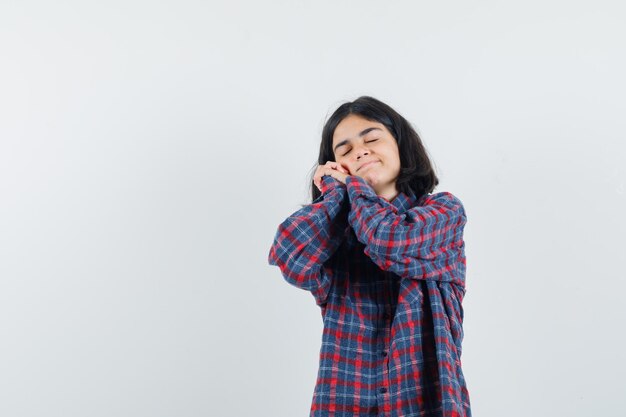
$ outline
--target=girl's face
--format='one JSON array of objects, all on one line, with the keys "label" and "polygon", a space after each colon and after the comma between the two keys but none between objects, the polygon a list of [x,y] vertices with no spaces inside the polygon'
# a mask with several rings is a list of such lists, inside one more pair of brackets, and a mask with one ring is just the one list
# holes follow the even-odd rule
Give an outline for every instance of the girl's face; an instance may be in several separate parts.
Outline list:
[{"label": "girl's face", "polygon": [[377,194],[391,199],[397,195],[395,184],[400,171],[400,164],[399,151],[396,140],[383,124],[374,121],[370,121],[358,115],[350,114],[339,123],[334,131],[332,144],[335,160],[353,175],[362,177],[376,190]]}]

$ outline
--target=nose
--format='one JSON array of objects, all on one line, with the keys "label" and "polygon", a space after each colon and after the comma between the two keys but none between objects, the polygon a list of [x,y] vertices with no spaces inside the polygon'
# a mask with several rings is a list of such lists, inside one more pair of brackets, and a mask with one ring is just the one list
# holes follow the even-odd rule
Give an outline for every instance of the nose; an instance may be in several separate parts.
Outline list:
[{"label": "nose", "polygon": [[356,150],[355,154],[357,155],[357,160],[361,158],[362,156],[367,155],[369,154],[369,150],[365,149],[361,147],[360,147]]}]

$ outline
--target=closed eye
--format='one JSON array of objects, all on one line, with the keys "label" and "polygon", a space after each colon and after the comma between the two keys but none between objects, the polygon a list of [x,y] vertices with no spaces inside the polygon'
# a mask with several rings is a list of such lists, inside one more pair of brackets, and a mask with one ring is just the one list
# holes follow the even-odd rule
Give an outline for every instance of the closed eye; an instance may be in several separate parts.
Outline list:
[{"label": "closed eye", "polygon": [[[367,141],[364,143],[368,143],[373,142],[379,139],[372,139],[374,140]],[[346,156],[351,150],[350,148],[347,152],[342,155],[342,156]]]}]

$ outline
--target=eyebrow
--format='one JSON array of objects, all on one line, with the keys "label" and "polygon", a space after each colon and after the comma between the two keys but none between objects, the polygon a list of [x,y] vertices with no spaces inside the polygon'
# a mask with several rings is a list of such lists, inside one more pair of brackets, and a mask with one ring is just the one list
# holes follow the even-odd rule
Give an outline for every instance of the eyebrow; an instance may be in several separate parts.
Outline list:
[{"label": "eyebrow", "polygon": [[[383,130],[377,127],[370,127],[365,129],[358,134],[359,138],[374,130]],[[333,149],[334,153],[340,146],[342,146],[350,142],[350,138],[343,140],[336,145]]]}]

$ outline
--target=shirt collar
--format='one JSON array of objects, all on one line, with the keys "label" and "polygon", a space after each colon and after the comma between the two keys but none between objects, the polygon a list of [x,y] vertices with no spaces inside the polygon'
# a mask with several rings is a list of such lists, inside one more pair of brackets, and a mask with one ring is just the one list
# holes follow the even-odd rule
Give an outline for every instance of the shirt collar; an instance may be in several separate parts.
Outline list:
[{"label": "shirt collar", "polygon": [[391,201],[384,199],[395,207],[398,211],[398,213],[403,213],[408,210],[414,206],[422,204],[428,195],[426,194],[419,198],[417,198],[413,192],[405,193],[401,191]]},{"label": "shirt collar", "polygon": [[387,200],[394,206],[397,208],[398,212],[402,213],[411,207],[412,200],[412,196],[408,195],[403,192],[399,192],[391,201]]}]

